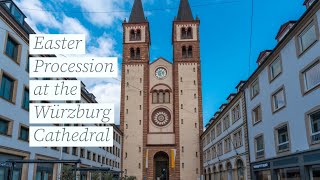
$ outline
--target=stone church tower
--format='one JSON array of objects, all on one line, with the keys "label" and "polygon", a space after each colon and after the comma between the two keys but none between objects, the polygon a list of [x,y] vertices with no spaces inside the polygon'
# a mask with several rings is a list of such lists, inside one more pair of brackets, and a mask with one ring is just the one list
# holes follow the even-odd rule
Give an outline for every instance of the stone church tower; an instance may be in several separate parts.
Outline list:
[{"label": "stone church tower", "polygon": [[173,62],[160,58],[150,64],[150,50],[151,40],[149,25],[149,21],[145,18],[141,0],[135,0],[130,17],[128,22],[123,22],[123,51],[121,97],[121,111],[120,120],[123,133],[122,168],[125,175],[132,176],[136,176],[138,180],[146,179],[151,180],[157,179],[166,180],[193,180],[199,178],[202,170],[202,160],[200,136],[203,127],[202,120],[202,102],[200,61],[199,30],[200,20],[194,18],[188,0],[181,0],[177,16],[173,22],[172,42],[173,48]]}]

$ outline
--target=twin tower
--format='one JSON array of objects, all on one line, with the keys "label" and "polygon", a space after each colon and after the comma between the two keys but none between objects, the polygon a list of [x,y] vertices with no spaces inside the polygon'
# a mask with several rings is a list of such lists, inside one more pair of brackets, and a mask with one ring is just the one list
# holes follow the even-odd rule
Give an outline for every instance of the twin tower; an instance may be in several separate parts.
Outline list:
[{"label": "twin tower", "polygon": [[129,21],[123,23],[123,51],[121,97],[121,111],[120,115],[121,129],[123,131],[122,166],[125,175],[130,176],[134,176],[139,180],[194,180],[200,177],[202,170],[202,155],[200,145],[200,137],[203,128],[202,117],[202,102],[201,79],[200,62],[199,29],[200,21],[194,18],[189,4],[188,0],[181,0],[178,13],[173,22],[172,42],[173,46],[173,58],[172,62],[160,58],[150,64],[150,32],[148,20],[145,18],[141,0],[135,0],[130,17]]}]

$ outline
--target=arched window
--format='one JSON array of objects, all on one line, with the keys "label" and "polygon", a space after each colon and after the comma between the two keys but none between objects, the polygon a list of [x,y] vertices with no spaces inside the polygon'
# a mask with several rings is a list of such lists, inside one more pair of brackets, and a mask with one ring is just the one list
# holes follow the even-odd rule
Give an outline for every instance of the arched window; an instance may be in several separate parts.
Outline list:
[{"label": "arched window", "polygon": [[215,165],[213,168],[214,180],[218,179],[218,175]]},{"label": "arched window", "polygon": [[227,178],[228,180],[232,180],[233,178],[233,174],[232,173],[233,169],[232,171],[232,166],[230,162],[228,163],[227,164]]},{"label": "arched window", "polygon": [[135,32],[132,28],[130,31],[130,41],[134,41],[135,39]]},{"label": "arched window", "polygon": [[135,53],[134,48],[130,48],[130,58],[133,59],[135,58]]},{"label": "arched window", "polygon": [[193,56],[192,46],[189,46],[188,49],[188,58],[192,58]]},{"label": "arched window", "polygon": [[141,30],[139,28],[136,33],[136,40],[139,41],[141,40]]},{"label": "arched window", "polygon": [[243,161],[240,159],[238,159],[237,162],[236,166],[237,164],[237,170],[238,180],[244,180],[244,168]]},{"label": "arched window", "polygon": [[206,176],[207,172],[205,168],[204,173],[204,180],[207,180]]},{"label": "arched window", "polygon": [[209,166],[208,173],[208,180],[211,180],[212,179],[211,174],[212,176],[211,168]]},{"label": "arched window", "polygon": [[164,93],[165,92],[161,91],[159,93],[159,101],[157,102],[161,103],[164,103]]},{"label": "arched window", "polygon": [[219,166],[219,179],[223,179],[223,174],[222,176],[223,172],[223,167],[221,163]]},{"label": "arched window", "polygon": [[136,52],[136,56],[135,59],[140,59],[140,48],[137,48]]},{"label": "arched window", "polygon": [[154,91],[152,94],[152,102],[154,103],[158,103],[158,95],[157,91]]},{"label": "arched window", "polygon": [[190,27],[188,27],[187,33],[186,37],[187,35],[187,39],[192,39],[192,28]]},{"label": "arched window", "polygon": [[183,58],[187,58],[187,50],[185,46],[183,46],[182,49],[182,56]]},{"label": "arched window", "polygon": [[185,27],[182,27],[181,30],[181,39],[186,39],[187,37],[187,32]]},{"label": "arched window", "polygon": [[164,102],[166,103],[170,103],[170,92],[168,91],[165,92],[165,97]]}]

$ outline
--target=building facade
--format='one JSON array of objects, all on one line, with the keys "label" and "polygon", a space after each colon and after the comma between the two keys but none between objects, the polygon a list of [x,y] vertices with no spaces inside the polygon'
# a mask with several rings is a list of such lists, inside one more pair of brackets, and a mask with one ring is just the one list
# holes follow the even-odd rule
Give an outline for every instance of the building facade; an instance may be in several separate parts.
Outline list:
[{"label": "building facade", "polygon": [[[235,161],[237,157],[241,157],[246,169],[244,179],[264,180],[279,179],[320,179],[320,173],[320,56],[319,32],[320,14],[320,1],[306,0],[303,4],[308,8],[298,21],[289,21],[281,26],[276,37],[278,44],[273,50],[266,50],[261,52],[257,61],[258,67],[248,80],[239,84],[237,94],[229,96],[228,103],[222,105],[219,110],[210,121],[201,137],[203,142],[204,175],[205,179],[242,179],[237,172],[237,165]],[[229,119],[228,114],[232,114],[232,107],[242,100],[242,116],[240,120],[244,129],[243,141],[246,146],[234,152],[230,145],[238,145],[237,138],[232,139],[232,133],[237,127],[224,120]],[[237,152],[247,154],[243,158]],[[230,101],[230,97],[243,97],[234,99]],[[224,132],[226,126],[228,131]]]},{"label": "building facade", "polygon": [[244,92],[240,90],[244,82],[241,82],[237,87],[238,92],[230,95],[227,99],[228,102],[222,105],[219,110],[211,119],[207,125],[205,130],[201,137],[203,148],[203,154],[204,178],[205,180],[228,179],[236,179],[241,180],[250,179],[250,173],[249,150],[247,138],[248,138],[247,129],[247,122]]},{"label": "building facade", "polygon": [[254,180],[287,179],[319,179],[320,177],[320,113],[320,59],[319,28],[320,18],[320,1],[306,1],[307,10],[298,21],[290,21],[281,26],[276,38],[278,42],[277,46],[272,50],[263,51],[258,58],[258,68],[248,80],[244,87],[245,91],[248,122],[250,155],[252,176]]},{"label": "building facade", "polygon": [[138,179],[196,179],[200,177],[201,171],[201,162],[202,158],[201,154],[199,137],[202,130],[202,115],[201,82],[199,35],[199,20],[194,18],[187,0],[181,0],[178,14],[173,23],[172,41],[173,47],[173,62],[160,58],[150,64],[150,44],[151,40],[149,23],[144,15],[141,0],[135,0],[130,17],[129,21],[123,23],[123,51],[122,74],[121,103],[121,129],[124,134],[122,163],[124,173],[129,176],[134,176]]},{"label": "building facade", "polygon": [[[114,147],[108,148],[104,147],[98,148],[82,148],[78,147],[66,148],[33,148],[29,147],[29,92],[28,88],[29,82],[29,53],[28,55],[29,34],[35,33],[24,21],[25,17],[22,12],[13,1],[0,1],[0,97],[0,180],[7,180],[12,172],[9,166],[5,162],[9,160],[82,160],[78,168],[93,167],[102,167],[109,168],[115,171],[120,171],[121,163],[121,153],[122,133],[118,127],[114,126]],[[50,180],[55,180],[61,172],[62,167],[61,164],[49,163],[34,164],[22,163],[15,166],[13,170],[13,180],[29,180],[33,179]],[[89,93],[86,89],[84,84],[82,84],[81,99],[81,103],[97,103],[93,94]],[[81,180],[90,179],[90,172],[77,172]],[[67,124],[64,126],[78,126],[81,124]]]}]

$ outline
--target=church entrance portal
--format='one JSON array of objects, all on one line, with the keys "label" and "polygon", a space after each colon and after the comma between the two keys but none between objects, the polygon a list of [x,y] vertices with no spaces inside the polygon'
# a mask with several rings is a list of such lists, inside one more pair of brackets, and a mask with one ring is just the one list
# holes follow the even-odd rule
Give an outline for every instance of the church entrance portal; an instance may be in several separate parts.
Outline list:
[{"label": "church entrance portal", "polygon": [[154,177],[155,175],[155,180],[169,180],[169,157],[167,153],[163,152],[159,152],[154,155],[154,167],[155,171]]}]

